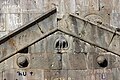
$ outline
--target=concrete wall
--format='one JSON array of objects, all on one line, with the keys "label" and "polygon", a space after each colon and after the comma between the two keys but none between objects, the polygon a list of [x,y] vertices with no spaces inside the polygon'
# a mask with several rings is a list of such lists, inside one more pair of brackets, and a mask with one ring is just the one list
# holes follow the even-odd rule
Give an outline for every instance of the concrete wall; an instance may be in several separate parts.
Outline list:
[{"label": "concrete wall", "polygon": [[[1,28],[1,36],[2,36],[8,33],[24,24],[30,20],[50,9],[53,7],[57,7],[57,20],[55,15],[54,15],[43,21],[33,26],[8,40],[4,45],[0,45],[1,52],[1,59],[12,54],[25,47],[33,43],[32,45],[28,47],[28,53],[19,53],[15,55],[0,63],[0,80],[120,80],[119,74],[120,72],[120,59],[119,55],[120,55],[119,51],[120,43],[120,36],[119,31],[115,33],[115,29],[109,26],[110,25],[114,26],[119,27],[119,0],[59,0],[5,0],[1,1]],[[19,67],[17,61],[20,56],[26,56],[29,62],[28,66],[24,68]],[[52,30],[52,29],[58,27],[64,31],[57,31],[35,43],[33,42],[39,39],[39,37],[45,34],[41,31],[48,32]],[[98,64],[97,60],[99,56],[103,56],[107,61],[107,66],[102,67]],[[55,44],[58,39],[62,40],[62,41],[66,40],[68,43],[68,45],[65,49],[63,43]],[[71,13],[78,16],[74,16],[68,15]],[[87,21],[78,17],[86,18],[88,21]],[[56,48],[56,45],[63,48]]]},{"label": "concrete wall", "polygon": [[30,20],[41,14],[49,9],[50,9],[55,6],[58,10],[58,18],[63,18],[65,14],[72,13],[76,14],[82,17],[95,22],[102,22],[104,24],[109,24],[114,26],[119,27],[120,23],[119,22],[119,5],[120,1],[118,0],[0,0],[0,36],[1,36],[8,33],[9,32],[24,24]]}]

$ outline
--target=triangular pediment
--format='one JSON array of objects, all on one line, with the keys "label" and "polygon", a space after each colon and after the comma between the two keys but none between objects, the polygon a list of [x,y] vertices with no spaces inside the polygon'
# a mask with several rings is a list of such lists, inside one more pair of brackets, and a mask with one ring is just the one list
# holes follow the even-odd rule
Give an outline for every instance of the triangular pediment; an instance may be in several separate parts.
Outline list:
[{"label": "triangular pediment", "polygon": [[49,10],[42,15],[39,16],[33,20],[26,24],[18,28],[12,32],[5,36],[1,38],[0,39],[0,62],[1,62],[12,56],[21,50],[33,44],[38,41],[38,40],[43,38],[48,35],[51,34],[57,30],[56,25],[56,8],[52,8],[54,9]]},{"label": "triangular pediment", "polygon": [[[55,8],[47,12],[41,16],[38,17],[32,21],[27,24],[26,24],[19,28],[14,31],[6,36],[0,39],[0,51],[1,49],[0,56],[1,57],[0,62],[1,62],[12,56],[18,52],[24,49],[25,48],[29,47],[43,39],[55,33],[59,32],[67,35],[77,39],[86,43],[104,50],[108,52],[110,52],[116,55],[119,55],[119,49],[116,50],[115,48],[119,48],[119,44],[118,46],[117,44],[119,43],[119,39],[117,43],[117,41],[116,41],[118,38],[115,37],[119,37],[120,34],[113,28],[109,28],[104,25],[95,24],[82,18],[81,18],[78,16],[70,14],[68,21],[64,22],[63,20],[63,23],[66,23],[58,26],[57,24],[57,20],[55,16],[56,16],[56,10]],[[113,47],[113,45],[115,45],[117,46]],[[63,26],[64,25],[66,26]]]}]

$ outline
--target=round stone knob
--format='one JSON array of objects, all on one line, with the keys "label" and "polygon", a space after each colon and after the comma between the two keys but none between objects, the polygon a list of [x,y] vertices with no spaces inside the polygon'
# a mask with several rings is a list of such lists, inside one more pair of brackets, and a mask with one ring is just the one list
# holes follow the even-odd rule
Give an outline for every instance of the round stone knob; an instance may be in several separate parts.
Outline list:
[{"label": "round stone knob", "polygon": [[98,63],[100,67],[107,67],[108,63],[108,62],[104,56],[102,55],[100,56],[98,56],[97,59],[97,63]]},{"label": "round stone knob", "polygon": [[101,55],[102,56],[97,57],[97,63],[101,64],[102,63],[104,62],[105,58],[105,57]]},{"label": "round stone knob", "polygon": [[24,56],[19,56],[17,59],[17,64],[20,68],[24,68],[28,66],[29,62],[28,61],[28,57]]}]

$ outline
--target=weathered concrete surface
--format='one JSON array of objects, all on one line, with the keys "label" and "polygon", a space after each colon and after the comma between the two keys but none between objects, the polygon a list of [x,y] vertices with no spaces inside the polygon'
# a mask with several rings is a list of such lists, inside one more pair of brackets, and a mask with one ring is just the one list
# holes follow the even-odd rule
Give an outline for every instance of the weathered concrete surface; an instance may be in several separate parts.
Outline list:
[{"label": "weathered concrete surface", "polygon": [[[66,31],[63,30],[63,27],[59,27],[62,25],[60,23],[58,27],[53,33],[52,33],[48,31],[48,36],[42,35],[46,37],[43,37],[42,39],[28,47],[28,53],[23,53],[17,54],[0,63],[1,71],[0,71],[3,76],[3,79],[10,80],[18,79],[19,80],[33,80],[31,79],[38,80],[89,80],[87,79],[96,80],[104,79],[109,80],[119,80],[119,76],[115,76],[115,74],[118,74],[120,66],[119,63],[120,58],[118,57],[119,53],[115,53],[117,52],[113,50],[110,50],[108,47],[110,42],[114,45],[113,41],[107,39],[111,39],[114,34],[114,29],[106,28],[103,27],[105,26],[97,25],[96,25],[88,21],[82,20],[78,18],[70,16],[69,20],[69,25],[73,25],[66,28],[65,29]],[[29,65],[24,68],[20,68],[17,64],[16,62],[17,58],[21,55],[28,56],[29,60]],[[55,43],[57,39],[61,38],[60,39],[65,39],[68,43],[68,47],[66,48],[61,48],[58,51],[55,47]],[[102,55],[105,56],[106,59],[108,63],[106,67],[101,67],[97,62],[97,57]],[[28,40],[24,37],[23,36],[23,41],[20,41],[25,44],[20,46],[22,47],[26,46],[25,41]],[[34,30],[32,29],[39,30],[34,28],[38,26],[32,26],[31,28],[32,32]],[[117,36],[119,37],[119,33],[116,33]],[[18,34],[14,36],[18,36],[22,34]],[[63,46],[63,44],[61,44],[57,46]],[[28,35],[30,31],[30,29],[26,29],[29,30]],[[31,41],[27,46],[28,45],[32,43]],[[86,23],[87,24],[82,24],[82,23]],[[24,33],[24,30],[23,32],[20,33]],[[34,38],[36,37],[31,36]],[[96,37],[95,38],[95,39],[92,38]],[[44,26],[43,29],[44,31]],[[112,37],[107,37],[110,36]],[[115,36],[113,39],[114,40]]]},{"label": "weathered concrete surface", "polygon": [[[120,80],[120,56],[119,51],[120,45],[120,41],[119,39],[120,33],[116,31],[116,29],[108,25],[110,24],[114,25],[119,28],[119,0],[62,0],[25,0],[27,1],[19,0],[0,0],[1,6],[0,4],[1,9],[0,22],[0,30],[3,35],[27,22],[33,18],[34,18],[39,14],[43,14],[45,18],[39,21],[38,18],[26,25],[14,32],[9,34],[9,37],[5,38],[5,37],[1,38],[0,45],[0,61],[1,59],[0,68],[0,80]],[[18,66],[17,61],[20,56],[25,56],[28,60],[28,66],[21,68]],[[102,65],[98,64],[97,59],[99,56],[103,56],[107,62]],[[47,11],[53,7],[57,7],[57,15],[56,13],[56,9],[52,9],[52,14],[46,17],[47,13],[44,15],[43,13]],[[24,52],[24,48],[28,48],[28,51]],[[26,65],[24,61],[21,63]],[[65,41],[67,41],[67,48],[66,45]],[[58,39],[60,41],[57,43]]]},{"label": "weathered concrete surface", "polygon": [[56,7],[58,12],[58,18],[62,18],[65,15],[69,13],[73,13],[85,18],[92,21],[97,22],[102,21],[102,23],[106,23],[114,25],[119,27],[119,0],[104,0],[106,1],[100,0],[67,0],[59,0],[61,1],[55,0],[30,0],[26,1],[22,0],[1,0],[0,3],[0,34],[1,32],[0,36],[2,36],[6,34],[19,27],[27,22],[28,22],[32,19],[34,19],[37,15],[42,14],[48,10],[54,7]]},{"label": "weathered concrete surface", "polygon": [[[117,44],[112,41],[111,41],[112,37],[114,34],[114,29],[108,28],[101,25],[96,25],[88,21],[82,20],[78,18],[72,16],[67,20],[70,20],[68,25],[72,25],[73,26],[69,26],[63,30],[63,26],[62,28],[60,23],[58,27],[54,32],[54,33],[49,34],[50,32],[48,31],[48,36],[42,35],[46,37],[43,37],[41,41],[36,42],[29,47],[28,48],[28,52],[27,54],[23,53],[17,54],[0,63],[1,71],[0,71],[3,76],[3,79],[10,80],[18,79],[19,80],[33,80],[31,79],[38,80],[65,80],[89,80],[87,79],[96,80],[104,79],[109,80],[119,80],[119,76],[115,76],[115,74],[119,73],[119,69],[120,67],[119,62],[120,58],[118,57],[119,53],[114,50],[109,49],[109,47],[112,44]],[[16,62],[17,58],[21,55],[28,56],[29,60],[29,65],[24,68],[20,68],[17,64]],[[65,39],[68,43],[68,47],[64,49],[65,48],[58,50],[55,48],[55,43],[57,39],[61,38],[60,39]],[[97,62],[97,57],[103,55],[106,59],[108,63],[106,67],[105,68],[100,66]],[[26,37],[23,37],[22,43],[24,43],[25,44],[20,46],[23,47],[26,45],[25,42],[27,40]],[[33,28],[36,30],[39,30],[35,28],[37,26],[33,26],[29,29],[30,28],[26,29],[29,30],[28,33],[29,35],[30,29],[33,31]],[[19,34],[14,36],[18,36],[24,33],[24,31]],[[119,37],[119,33],[116,33],[117,36]],[[63,46],[63,44],[61,44],[57,46]],[[43,27],[43,30],[46,30],[45,27]],[[28,43],[30,44],[27,43],[27,45],[31,44],[32,42]],[[82,23],[86,23],[87,24],[82,24]],[[109,45],[110,41],[111,43],[111,44]],[[34,38],[36,37],[31,36]],[[40,30],[41,31],[42,27],[39,31]],[[110,39],[110,40],[107,39],[111,38]],[[47,24],[43,25],[44,26]],[[40,33],[43,34],[42,32]],[[114,40],[115,36],[113,39]]]},{"label": "weathered concrete surface", "polygon": [[119,20],[120,10],[119,6],[120,2],[120,0],[58,0],[26,0],[28,1],[20,0],[0,0],[0,33],[1,33],[0,36],[2,36],[6,34],[19,27],[27,22],[28,22],[32,19],[33,19],[40,14],[42,14],[48,10],[54,7],[56,7],[58,12],[58,18],[63,18],[66,14],[71,13],[76,14],[81,17],[85,18],[96,23],[110,24],[114,26],[119,27],[120,25]]},{"label": "weathered concrete surface", "polygon": [[94,46],[98,46],[107,50],[107,49],[111,51],[115,52],[115,54],[120,55],[119,52],[119,46],[120,48],[119,42],[120,44],[119,37],[120,36],[119,32],[116,31],[116,29],[109,26],[110,27],[103,25],[95,24],[83,19],[78,17],[78,16],[71,15],[70,20],[71,18],[71,22],[69,22],[69,26],[71,23],[71,25],[72,26],[68,27],[68,31],[71,32],[76,35],[79,36],[79,37],[87,42],[92,43],[90,44],[94,44]]},{"label": "weathered concrete surface", "polygon": [[[17,52],[21,49],[25,48],[25,47],[29,46],[30,43],[32,43],[32,44],[40,38],[38,37],[42,37],[45,33],[47,34],[50,30],[51,32],[51,33],[55,31],[56,23],[55,14],[56,10],[55,8],[45,13],[44,15],[40,16],[34,20],[29,23],[25,25],[24,25],[16,30],[12,33],[3,37],[2,39],[1,37],[0,44],[1,44],[0,47],[0,56],[1,60],[11,56],[12,55]],[[41,25],[38,24],[40,23]],[[44,27],[45,26],[47,27]]]}]

